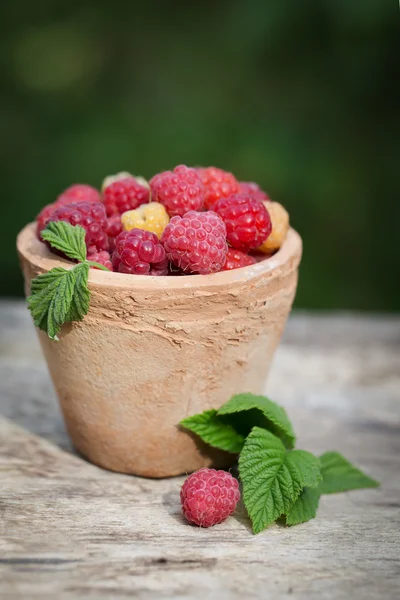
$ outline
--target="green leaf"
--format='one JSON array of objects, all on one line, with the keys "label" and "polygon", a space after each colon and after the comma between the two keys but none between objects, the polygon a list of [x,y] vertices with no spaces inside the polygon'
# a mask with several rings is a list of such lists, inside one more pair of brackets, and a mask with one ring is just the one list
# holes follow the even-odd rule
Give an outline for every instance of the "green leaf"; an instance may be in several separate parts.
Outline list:
[{"label": "green leaf", "polygon": [[323,481],[320,487],[321,494],[329,494],[364,488],[371,488],[378,487],[380,483],[366,475],[349,462],[340,454],[336,452],[327,452],[320,457],[321,467],[321,472],[323,477]]},{"label": "green leaf", "polygon": [[216,410],[212,409],[184,419],[180,423],[181,426],[189,430],[197,435],[206,443],[214,447],[237,455],[242,449],[244,442],[244,438],[241,434],[237,433],[233,427],[228,423],[224,422],[223,418],[218,416]]},{"label": "green leaf", "polygon": [[58,340],[57,336],[63,324],[72,320],[81,320],[88,310],[89,306],[90,294],[87,286],[88,282],[89,267],[87,263],[77,265],[72,269],[55,268],[47,273],[40,275],[32,281],[31,294],[27,300],[28,306],[32,315],[35,325],[47,333],[51,339]]},{"label": "green leaf", "polygon": [[49,304],[49,299],[58,287],[60,279],[69,272],[62,268],[55,268],[49,272],[39,276],[32,281],[31,288],[31,295],[27,299],[28,308],[30,309],[35,325],[41,329],[47,331],[47,320]]},{"label": "green leaf", "polygon": [[318,459],[309,452],[298,450],[287,451],[282,441],[270,432],[255,426],[246,440],[239,458],[239,472],[243,487],[243,496],[245,505],[251,519],[254,533],[261,531],[283,514],[287,514],[305,486],[312,487],[317,487],[322,479],[320,472]]},{"label": "green leaf", "polygon": [[378,482],[364,474],[350,463],[342,456],[338,453],[334,452],[327,452],[320,457],[321,471],[323,479],[318,488],[313,489],[305,487],[299,497],[286,516],[286,524],[290,526],[307,521],[315,517],[319,503],[321,494],[326,494],[337,493],[357,489],[380,486]]},{"label": "green leaf", "polygon": [[218,415],[238,415],[235,417],[231,417],[230,423],[243,435],[247,436],[254,426],[257,426],[269,430],[281,439],[287,448],[294,448],[296,438],[291,424],[284,408],[275,403],[265,396],[260,396],[249,393],[236,394],[225,404],[218,410]]},{"label": "green leaf", "polygon": [[88,279],[90,267],[88,263],[83,263],[78,265],[74,268],[76,279],[74,292],[68,313],[65,318],[65,322],[77,321],[81,321],[88,312],[90,301],[90,292],[88,288]]},{"label": "green leaf", "polygon": [[57,335],[64,323],[82,320],[89,310],[90,294],[88,287],[88,278],[90,265],[98,264],[86,261],[87,251],[85,241],[86,232],[81,226],[72,226],[68,222],[59,221],[49,223],[47,227],[42,233],[42,237],[54,248],[62,252],[68,257],[81,263],[69,270],[58,267],[33,279],[31,286],[31,296],[26,300],[34,320],[35,325],[48,333],[49,337],[54,340],[58,340]]},{"label": "green leaf", "polygon": [[319,487],[315,488],[305,487],[295,502],[289,510],[286,516],[286,525],[291,526],[305,522],[315,518],[320,500],[320,492]]},{"label": "green leaf", "polygon": [[52,247],[62,252],[71,259],[81,262],[85,261],[87,252],[85,241],[86,232],[81,226],[74,226],[69,223],[62,221],[48,223],[47,227],[41,234],[44,240],[48,241]]},{"label": "green leaf", "polygon": [[51,339],[56,340],[61,327],[66,320],[71,305],[75,287],[76,280],[75,271],[72,269],[60,277],[58,284],[53,290],[49,301],[47,317],[47,333]]}]

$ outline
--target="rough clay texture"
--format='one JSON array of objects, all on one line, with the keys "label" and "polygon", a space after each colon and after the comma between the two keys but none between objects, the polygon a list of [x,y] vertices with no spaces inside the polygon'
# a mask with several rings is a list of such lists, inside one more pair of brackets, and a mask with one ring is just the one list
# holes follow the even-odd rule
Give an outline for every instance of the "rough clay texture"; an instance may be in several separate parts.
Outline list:
[{"label": "rough clay texture", "polygon": [[[262,392],[266,377],[295,295],[298,265],[301,257],[301,238],[291,228],[280,251],[271,258],[246,268],[207,276],[161,277],[132,276],[92,270],[89,283],[92,295],[89,313],[82,322],[64,325],[59,343],[51,342],[43,331],[38,334],[59,399],[69,434],[76,448],[92,462],[110,470],[152,477],[165,477],[193,471],[204,466],[223,466],[227,457],[218,453],[212,458],[190,434],[179,430],[177,425],[182,418],[222,404],[235,392]],[[68,267],[69,263],[54,256],[35,236],[35,224],[30,224],[18,236],[18,248],[28,293],[32,278],[56,266]]]}]

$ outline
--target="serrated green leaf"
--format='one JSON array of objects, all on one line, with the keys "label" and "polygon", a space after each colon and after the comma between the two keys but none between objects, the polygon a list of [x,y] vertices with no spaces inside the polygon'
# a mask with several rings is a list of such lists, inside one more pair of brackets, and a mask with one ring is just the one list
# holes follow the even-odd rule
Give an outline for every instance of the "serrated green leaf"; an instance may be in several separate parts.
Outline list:
[{"label": "serrated green leaf", "polygon": [[51,339],[56,340],[61,327],[65,322],[70,308],[74,293],[76,280],[75,270],[73,269],[65,272],[59,279],[58,284],[52,291],[51,297],[49,297],[49,301],[47,319],[47,333]]},{"label": "serrated green leaf", "polygon": [[320,468],[320,463],[318,458],[310,452],[303,450],[297,450],[287,451],[285,461],[285,463],[289,470],[293,479],[303,482],[303,486],[307,486],[313,488],[319,486],[322,481],[322,476]]},{"label": "serrated green leaf", "polygon": [[56,268],[44,274],[40,275],[32,281],[31,294],[27,300],[28,306],[32,315],[35,325],[42,330],[47,332],[51,339],[56,340],[62,325],[67,322],[81,320],[88,311],[90,298],[90,293],[88,289],[88,281],[89,267],[88,263],[82,263],[69,270],[61,268]]},{"label": "serrated green leaf", "polygon": [[287,451],[282,441],[270,432],[255,426],[246,440],[239,458],[239,472],[243,487],[243,494],[244,502],[252,523],[254,533],[260,532],[282,515],[287,514],[305,486],[317,487],[321,480],[318,459],[309,452],[298,450]]},{"label": "serrated green leaf", "polygon": [[45,289],[49,284],[57,279],[59,275],[65,273],[65,268],[57,267],[48,272],[41,275],[32,280],[31,285],[31,294],[35,295],[39,293]]},{"label": "serrated green leaf", "polygon": [[67,271],[62,268],[56,268],[49,272],[39,276],[32,281],[31,288],[31,294],[27,299],[27,303],[33,318],[35,326],[47,331],[47,319],[49,304],[49,298],[54,292],[59,284],[59,281]]},{"label": "serrated green leaf", "polygon": [[320,488],[321,494],[331,494],[358,489],[379,487],[380,483],[366,475],[348,461],[340,454],[336,452],[327,452],[320,457],[321,471],[323,478]]},{"label": "serrated green leaf", "polygon": [[45,241],[49,242],[52,247],[62,252],[71,259],[81,262],[85,261],[87,253],[85,241],[86,232],[81,226],[74,226],[69,223],[62,221],[58,221],[56,222],[50,222],[42,233],[42,237]]},{"label": "serrated green leaf", "polygon": [[74,292],[68,313],[66,316],[65,322],[77,321],[81,321],[84,317],[87,314],[90,302],[90,292],[88,288],[88,279],[90,267],[88,263],[83,263],[78,265],[74,268],[76,279]]},{"label": "serrated green leaf", "polygon": [[27,303],[32,315],[35,325],[41,328],[43,323],[46,323],[45,329],[47,330],[47,317],[49,305],[49,295],[51,296],[59,285],[59,281],[67,271],[61,267],[47,273],[40,275],[32,281],[31,288],[31,294],[27,299]]},{"label": "serrated green leaf", "polygon": [[88,288],[89,264],[86,260],[85,230],[79,226],[74,226],[62,221],[48,223],[47,227],[42,233],[43,239],[49,242],[52,247],[63,252],[66,256],[81,263],[69,270],[58,267],[33,279],[31,286],[31,294],[27,302],[36,326],[47,332],[51,339],[56,340],[61,327],[65,322],[81,320],[88,311],[90,299],[90,293]]},{"label": "serrated green leaf", "polygon": [[264,396],[260,396],[249,393],[236,394],[225,404],[218,410],[218,415],[231,415],[231,423],[236,430],[246,437],[255,425],[256,426],[269,430],[281,439],[287,448],[293,448],[296,440],[292,425],[286,413],[285,409]]},{"label": "serrated green leaf", "polygon": [[307,521],[315,517],[318,507],[321,494],[330,494],[359,489],[379,486],[378,482],[364,474],[350,463],[343,456],[336,452],[327,452],[320,457],[322,481],[317,488],[312,489],[306,486],[286,516],[286,524],[290,526]]},{"label": "serrated green leaf", "polygon": [[295,502],[289,510],[286,516],[286,525],[291,526],[306,522],[312,519],[316,516],[320,498],[320,494],[319,487],[315,488],[305,487]]},{"label": "serrated green leaf", "polygon": [[211,446],[237,455],[242,449],[244,442],[244,438],[241,434],[237,433],[233,427],[228,423],[224,421],[222,417],[218,417],[216,410],[212,409],[202,413],[186,418],[180,422],[181,426],[189,430],[199,436],[203,441]]}]

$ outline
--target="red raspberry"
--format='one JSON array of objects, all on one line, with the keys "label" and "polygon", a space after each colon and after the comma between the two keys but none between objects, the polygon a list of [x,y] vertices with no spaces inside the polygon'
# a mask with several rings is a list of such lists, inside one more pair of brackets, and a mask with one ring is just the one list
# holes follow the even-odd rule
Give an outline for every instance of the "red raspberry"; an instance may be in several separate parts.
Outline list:
[{"label": "red raspberry", "polygon": [[101,202],[101,198],[99,192],[94,188],[88,185],[82,184],[76,184],[66,189],[61,195],[60,194],[55,202],[44,207],[36,218],[37,224],[37,233],[40,240],[40,232],[46,227],[48,220],[54,211],[61,206],[64,206],[81,202]]},{"label": "red raspberry", "polygon": [[199,210],[203,207],[204,201],[204,188],[200,177],[195,168],[190,168],[184,165],[179,165],[172,171],[166,171],[158,174],[153,177],[150,182],[153,202],[158,202],[164,205],[168,213],[171,217],[177,215],[182,216],[190,210]]},{"label": "red raspberry", "polygon": [[93,187],[89,185],[85,184],[74,184],[65,190],[58,197],[56,201],[57,206],[73,203],[88,202],[93,203],[97,202],[101,202],[101,197],[99,191]]},{"label": "red raspberry", "polygon": [[238,482],[230,473],[220,470],[203,468],[189,476],[184,483],[181,489],[180,495],[183,513],[188,521],[202,527],[209,527],[222,522],[233,513],[240,498],[240,494]]},{"label": "red raspberry", "polygon": [[[113,271],[113,266],[111,260],[110,254],[106,251],[101,251],[103,252],[94,253],[87,256],[87,260],[99,263],[103,265],[109,269],[111,271]],[[98,268],[96,267],[91,267],[94,268]]]},{"label": "red raspberry", "polygon": [[168,258],[178,267],[186,271],[204,274],[220,271],[224,264],[227,251],[226,234],[226,228],[221,218],[211,211],[203,212],[190,211],[182,217],[174,216],[164,230],[161,240],[163,244]]},{"label": "red raspberry", "polygon": [[88,254],[93,254],[108,249],[108,237],[106,232],[107,226],[107,219],[104,207],[102,203],[92,203],[82,202],[60,207],[56,209],[48,220],[48,222],[64,221],[69,223],[74,226],[79,225],[85,229],[86,233],[86,243]]},{"label": "red raspberry", "polygon": [[269,201],[271,200],[267,193],[262,190],[257,183],[251,182],[240,182],[240,193],[245,193],[261,201]]},{"label": "red raspberry", "polygon": [[133,177],[127,177],[123,179],[116,180],[106,187],[103,192],[103,201],[106,208],[107,214],[109,217],[115,214],[121,215],[125,212],[132,210],[145,203],[149,203],[150,192],[149,188],[141,184]]},{"label": "red raspberry", "polygon": [[239,250],[233,248],[229,248],[227,253],[226,260],[224,266],[222,270],[231,270],[248,266],[255,264],[258,261],[252,256],[250,256]]},{"label": "red raspberry", "polygon": [[233,195],[228,198],[223,198],[216,202],[212,208],[223,220],[226,226],[227,232],[227,241],[232,247],[245,251],[256,248],[264,242],[271,232],[272,227],[269,214],[263,203],[254,198],[250,195],[242,193]]},{"label": "red raspberry", "polygon": [[115,214],[108,218],[107,223],[107,233],[109,241],[109,245],[110,251],[114,252],[115,246],[115,241],[118,235],[122,232],[123,228],[122,226],[121,215]]},{"label": "red raspberry", "polygon": [[205,208],[210,209],[215,202],[221,198],[231,196],[231,195],[239,192],[239,183],[232,173],[213,167],[206,168],[199,168],[198,172],[205,188]]},{"label": "red raspberry", "polygon": [[56,203],[52,203],[45,206],[41,211],[36,218],[37,226],[37,234],[40,240],[40,235],[42,231],[46,228],[47,222],[50,217],[56,208]]},{"label": "red raspberry", "polygon": [[159,276],[168,274],[168,262],[165,251],[155,233],[136,228],[129,231],[124,231],[116,238],[116,248],[113,257],[113,264],[114,270],[121,273]]}]

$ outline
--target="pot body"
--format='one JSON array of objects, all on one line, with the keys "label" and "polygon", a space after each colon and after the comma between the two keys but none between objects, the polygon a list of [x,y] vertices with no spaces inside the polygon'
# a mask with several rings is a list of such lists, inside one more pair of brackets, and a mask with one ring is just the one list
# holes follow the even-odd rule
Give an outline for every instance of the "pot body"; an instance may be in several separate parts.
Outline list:
[{"label": "pot body", "polygon": [[[91,270],[89,282],[91,300],[89,312],[82,322],[63,325],[59,343],[50,340],[45,333],[39,332],[40,341],[59,400],[68,432],[77,450],[95,464],[114,471],[150,477],[164,477],[187,473],[211,464],[222,465],[226,456],[217,452],[214,456],[191,435],[179,429],[178,424],[183,417],[221,406],[235,393],[244,392],[262,393],[275,349],[279,341],[295,295],[302,240],[294,230],[290,230],[282,249],[273,257],[249,267],[207,276],[167,277],[132,276]],[[19,234],[18,247],[28,295],[32,278],[57,266],[69,267],[71,263],[58,258],[36,239],[34,225],[29,225]]]}]

